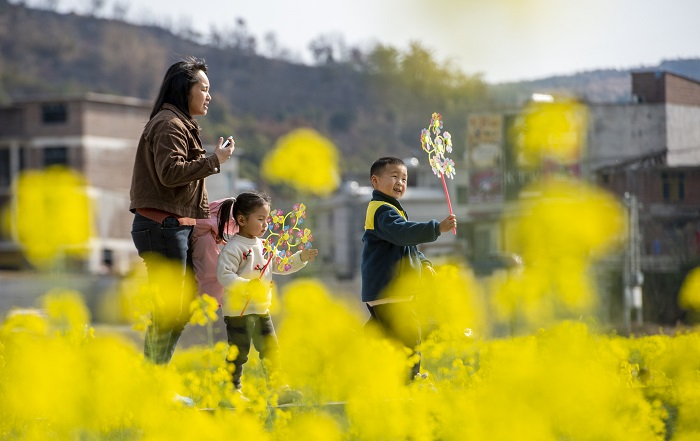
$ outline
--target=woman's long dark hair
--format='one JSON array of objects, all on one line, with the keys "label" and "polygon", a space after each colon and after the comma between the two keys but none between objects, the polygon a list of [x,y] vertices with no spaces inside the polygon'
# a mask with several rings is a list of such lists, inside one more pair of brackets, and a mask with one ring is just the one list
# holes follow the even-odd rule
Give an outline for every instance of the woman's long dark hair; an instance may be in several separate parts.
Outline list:
[{"label": "woman's long dark hair", "polygon": [[239,194],[236,198],[228,198],[219,206],[218,234],[223,240],[228,241],[229,237],[227,233],[227,228],[228,222],[233,222],[236,224],[238,215],[248,216],[260,207],[266,205],[270,206],[271,200],[270,196],[263,192],[244,192]]},{"label": "woman's long dark hair", "polygon": [[165,75],[151,113],[149,118],[153,118],[161,109],[165,103],[173,105],[186,115],[192,117],[189,113],[189,100],[191,88],[199,81],[198,71],[207,72],[207,67],[204,60],[190,56],[170,66]]}]

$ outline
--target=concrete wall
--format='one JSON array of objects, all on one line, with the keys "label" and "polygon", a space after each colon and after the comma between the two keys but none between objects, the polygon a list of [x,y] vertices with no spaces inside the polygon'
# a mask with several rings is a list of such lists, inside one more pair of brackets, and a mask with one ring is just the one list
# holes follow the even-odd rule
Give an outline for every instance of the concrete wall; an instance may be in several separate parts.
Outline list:
[{"label": "concrete wall", "polygon": [[700,165],[700,106],[695,106],[667,104],[667,143],[668,151],[667,162],[669,166],[681,166]]},{"label": "concrete wall", "polygon": [[614,165],[649,154],[662,151],[666,148],[667,133],[666,120],[666,106],[662,104],[613,104],[591,106],[590,110],[587,162],[591,170],[604,166]]}]

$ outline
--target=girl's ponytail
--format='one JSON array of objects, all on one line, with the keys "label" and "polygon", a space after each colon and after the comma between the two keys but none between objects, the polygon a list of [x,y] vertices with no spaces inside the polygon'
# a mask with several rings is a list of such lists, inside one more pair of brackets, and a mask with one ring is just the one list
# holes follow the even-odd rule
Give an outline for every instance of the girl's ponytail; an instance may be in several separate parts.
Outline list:
[{"label": "girl's ponytail", "polygon": [[229,198],[222,202],[219,209],[218,224],[218,228],[217,232],[219,237],[223,239],[224,241],[228,241],[229,237],[227,231],[230,231],[230,229],[226,227],[230,224],[228,223],[232,221],[234,226],[236,221],[235,221],[233,213],[233,208],[236,202],[236,198]]}]

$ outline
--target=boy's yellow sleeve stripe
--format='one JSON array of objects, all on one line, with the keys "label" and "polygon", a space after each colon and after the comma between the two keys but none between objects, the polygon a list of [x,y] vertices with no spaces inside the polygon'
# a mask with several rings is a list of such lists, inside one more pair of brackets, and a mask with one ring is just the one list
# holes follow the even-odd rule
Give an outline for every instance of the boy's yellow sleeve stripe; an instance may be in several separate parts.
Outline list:
[{"label": "boy's yellow sleeve stripe", "polygon": [[405,213],[392,204],[387,202],[381,201],[370,201],[367,210],[365,224],[365,230],[374,230],[374,220],[376,211],[379,207],[383,205],[387,205],[392,208],[398,213],[405,219],[406,219]]}]

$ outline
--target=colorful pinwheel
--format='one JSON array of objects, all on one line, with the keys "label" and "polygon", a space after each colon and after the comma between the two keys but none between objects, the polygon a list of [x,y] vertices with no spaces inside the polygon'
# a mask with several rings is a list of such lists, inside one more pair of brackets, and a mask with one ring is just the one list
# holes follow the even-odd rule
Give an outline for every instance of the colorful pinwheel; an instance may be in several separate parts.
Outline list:
[{"label": "colorful pinwheel", "polygon": [[[291,267],[290,258],[297,251],[311,248],[313,237],[309,228],[300,228],[306,217],[306,206],[302,203],[298,203],[293,206],[292,211],[285,214],[281,209],[271,210],[270,215],[267,221],[268,225],[269,234],[263,242],[263,255],[267,260],[266,264],[262,267],[259,278],[261,279],[274,258],[274,263],[279,271],[288,271]],[[242,316],[247,308],[251,298],[249,298],[240,314]]]},{"label": "colorful pinwheel", "polygon": [[[435,175],[441,178],[450,214],[453,214],[450,198],[445,179],[445,175],[451,179],[456,174],[454,161],[449,158],[445,157],[445,153],[452,153],[452,139],[450,133],[443,130],[442,116],[438,113],[433,113],[430,122],[429,127],[422,129],[420,136],[421,145],[423,150],[428,153],[429,163]],[[452,231],[456,234],[456,229]]]}]

